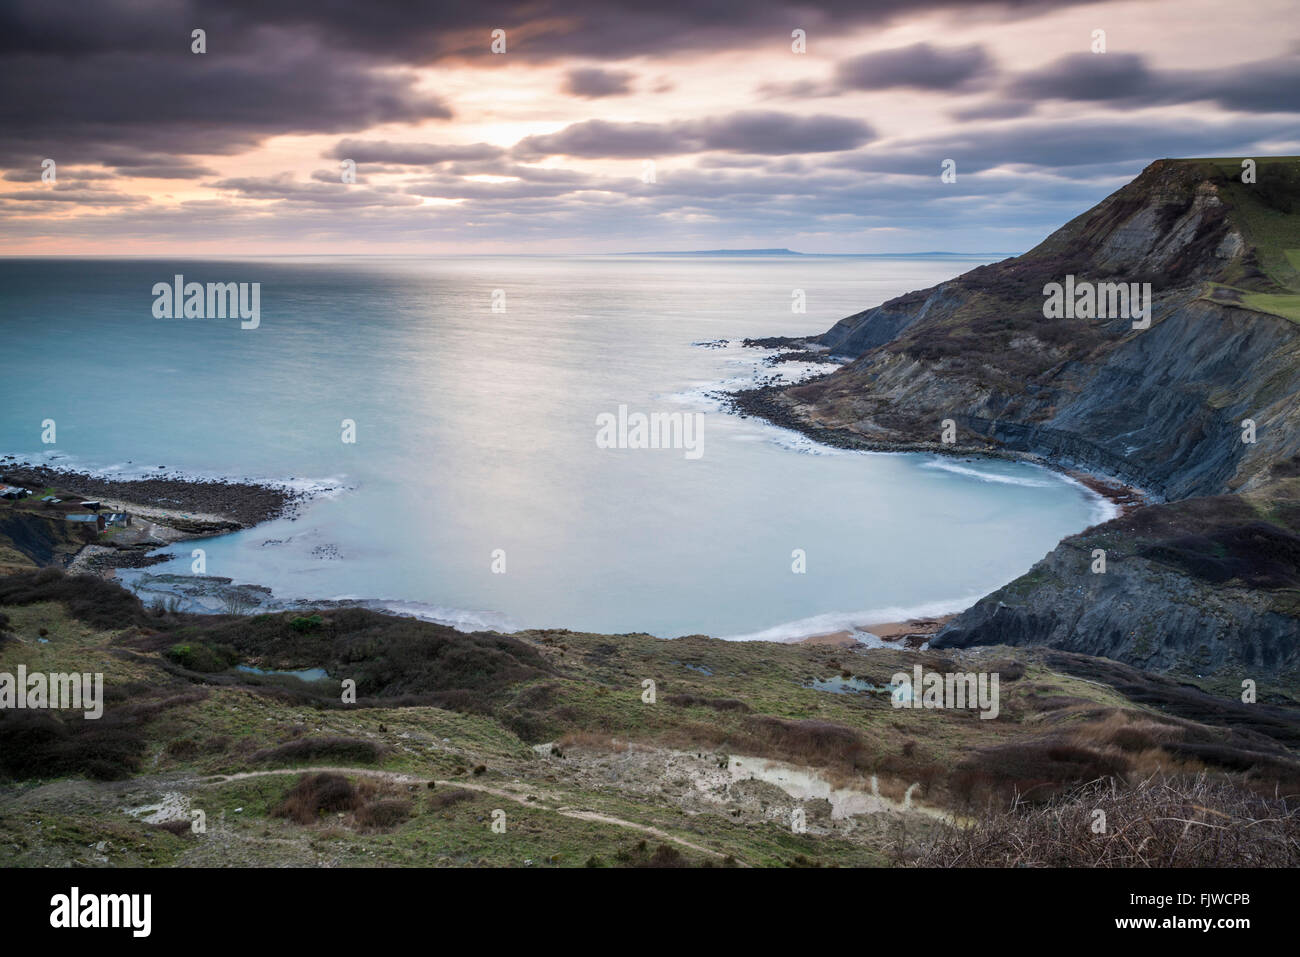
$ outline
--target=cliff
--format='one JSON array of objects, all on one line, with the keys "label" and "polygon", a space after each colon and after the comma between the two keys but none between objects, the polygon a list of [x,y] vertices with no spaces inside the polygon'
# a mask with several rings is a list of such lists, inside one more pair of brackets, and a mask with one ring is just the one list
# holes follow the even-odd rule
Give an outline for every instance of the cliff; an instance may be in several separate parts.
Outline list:
[{"label": "cliff", "polygon": [[[827,377],[764,395],[765,414],[820,436],[862,447],[1031,454],[1061,465],[1106,473],[1145,490],[1160,504],[1066,540],[1025,576],[979,602],[935,637],[936,648],[980,644],[1043,644],[1163,670],[1300,672],[1300,538],[1294,474],[1300,466],[1300,271],[1300,160],[1258,159],[1256,183],[1241,182],[1241,160],[1162,160],[1028,252],[848,317],[809,342],[852,360]],[[1107,318],[1045,318],[1048,284],[1150,284],[1149,325],[1135,312]],[[957,425],[956,445],[938,444],[945,418]],[[1092,571],[1093,549],[1108,549],[1105,573]]]}]

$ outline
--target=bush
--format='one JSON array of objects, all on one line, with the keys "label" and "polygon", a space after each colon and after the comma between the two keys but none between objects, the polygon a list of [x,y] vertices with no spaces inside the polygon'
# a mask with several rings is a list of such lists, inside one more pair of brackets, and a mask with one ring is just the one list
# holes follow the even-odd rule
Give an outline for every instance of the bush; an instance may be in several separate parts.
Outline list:
[{"label": "bush", "polygon": [[201,749],[199,743],[191,738],[179,738],[169,741],[164,750],[168,756],[178,760],[188,760],[198,755]]},{"label": "bush", "polygon": [[69,576],[58,568],[46,568],[38,571],[21,573],[0,578],[0,605],[26,605],[44,602],[61,602],[72,616],[97,629],[115,629],[149,624],[151,620],[136,597],[117,585],[92,575]]},{"label": "bush", "polygon": [[104,713],[99,719],[86,719],[82,712],[0,710],[0,773],[16,779],[47,778],[80,773],[99,780],[121,780],[137,770],[146,747],[143,729],[150,720],[167,710],[204,699],[206,692],[140,699],[141,695],[160,690],[134,686],[106,686],[104,690]]},{"label": "bush", "polygon": [[294,630],[300,633],[306,633],[314,631],[320,628],[323,624],[323,618],[318,614],[314,614],[308,617],[298,616],[291,620],[290,625]]},{"label": "bush", "polygon": [[354,810],[362,803],[357,790],[347,778],[340,774],[326,772],[303,775],[280,803],[271,812],[272,817],[285,817],[302,824],[310,824],[326,813],[346,812]]},{"label": "bush", "polygon": [[412,806],[409,801],[397,799],[384,799],[362,806],[356,813],[357,824],[363,828],[380,830],[395,827],[406,821],[411,816]]},{"label": "bush", "polygon": [[235,664],[239,661],[239,653],[227,646],[212,646],[202,642],[175,644],[165,652],[166,657],[189,670],[202,673],[211,673],[223,671]]},{"label": "bush", "polygon": [[437,792],[429,797],[429,805],[431,809],[439,810],[448,808],[460,803],[474,799],[477,795],[473,790],[462,788],[458,788],[449,790]]}]

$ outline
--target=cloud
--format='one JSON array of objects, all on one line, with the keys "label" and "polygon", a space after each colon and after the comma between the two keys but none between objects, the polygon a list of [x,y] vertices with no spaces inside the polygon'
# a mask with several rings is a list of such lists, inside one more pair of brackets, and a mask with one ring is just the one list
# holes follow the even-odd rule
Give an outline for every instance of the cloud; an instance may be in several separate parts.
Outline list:
[{"label": "cloud", "polygon": [[319,181],[299,182],[289,173],[277,176],[230,178],[203,185],[247,199],[279,201],[288,204],[302,204],[355,207],[374,206],[409,206],[420,204],[418,199],[405,195],[391,187],[369,187],[359,184],[345,184],[338,180],[332,183]]},{"label": "cloud", "polygon": [[[1050,44],[1074,23],[1047,3],[884,0],[746,0],[614,5],[601,0],[493,0],[416,9],[397,0],[370,0],[364,10],[313,0],[102,0],[73,16],[39,0],[14,0],[0,7],[0,170],[7,169],[0,211],[10,248],[25,238],[99,237],[106,250],[135,235],[153,242],[286,242],[498,244],[569,241],[579,247],[629,237],[630,248],[743,245],[799,246],[792,237],[808,231],[854,244],[874,230],[931,231],[915,248],[939,248],[956,229],[1002,250],[1081,211],[1160,155],[1260,154],[1296,141],[1296,123],[1259,114],[1297,113],[1300,58],[1294,55],[1207,69],[1195,39],[1172,35],[1164,52],[1185,68],[1161,70],[1136,53],[1079,54],[1009,76],[998,72],[1024,44]],[[153,199],[128,194],[126,182],[143,176],[193,184],[175,200],[161,182]],[[901,22],[926,43],[861,53]],[[661,158],[655,183],[602,160]],[[1105,8],[1132,31],[1150,20],[1117,2]],[[59,162],[58,190],[39,183],[40,161],[48,156]],[[337,162],[351,158],[371,181],[342,184]],[[1260,17],[1257,34],[1265,50],[1286,26]],[[191,54],[189,33],[197,25],[207,30],[208,54]],[[939,163],[950,156],[958,163],[958,183],[939,184]],[[1186,18],[1219,13],[1211,0],[1187,0]],[[808,56],[790,53],[790,30],[808,30]],[[489,32],[507,30],[508,54],[489,53]],[[297,135],[317,137],[295,163],[292,140],[265,141]],[[988,24],[1006,25],[1000,37],[971,45],[956,30],[994,38]],[[757,106],[742,97],[761,81],[760,94],[786,100]],[[834,63],[833,56],[860,39],[855,56]],[[89,189],[105,177],[123,191]]]},{"label": "cloud", "polygon": [[26,192],[16,192],[0,193],[0,200],[12,201],[27,204],[54,204],[60,206],[67,204],[75,204],[83,207],[106,206],[124,206],[141,204],[150,202],[147,197],[88,187],[66,182],[60,182],[53,184],[45,185]]},{"label": "cloud", "polygon": [[602,97],[624,95],[631,92],[631,82],[635,75],[626,71],[608,70],[597,68],[578,68],[568,71],[565,77],[564,92],[583,98],[593,99]]},{"label": "cloud", "polygon": [[1078,102],[1103,103],[1112,108],[1129,109],[1210,100],[1229,110],[1300,113],[1300,55],[1294,54],[1225,68],[1203,69],[1152,70],[1141,55],[1118,53],[1094,54],[1083,53],[1065,56],[1041,69],[1020,74],[1008,84],[1005,92],[1011,101],[1055,99]]},{"label": "cloud", "polygon": [[156,56],[189,51],[190,31],[197,25],[207,30],[209,54],[236,55],[246,52],[267,33],[309,39],[320,47],[390,65],[428,65],[449,59],[489,59],[490,30],[506,29],[509,57],[538,62],[577,56],[602,62],[664,52],[770,45],[776,37],[788,44],[792,27],[807,29],[811,44],[824,36],[866,26],[879,28],[903,18],[944,11],[981,11],[985,16],[1013,19],[1038,15],[1085,0],[862,0],[850,4],[837,0],[714,0],[708,3],[664,0],[651,4],[612,4],[605,0],[480,0],[474,3],[412,5],[406,0],[368,0],[361,12],[355,5],[304,0],[174,0],[103,0],[79,8],[74,19],[53,4],[32,0],[18,0],[0,7],[0,56],[12,52],[63,57],[132,53]]},{"label": "cloud", "polygon": [[[152,166],[154,175],[183,176],[181,158],[196,155],[229,155],[241,152],[272,136],[300,133],[343,133],[385,123],[411,123],[453,116],[444,100],[418,89],[414,71],[379,70],[355,55],[332,53],[305,37],[259,32],[254,40],[233,50],[220,48],[221,38],[211,35],[207,55],[188,52],[189,27],[166,53],[110,48],[79,56],[0,53],[0,87],[7,92],[0,100],[0,167],[26,167],[46,156],[78,165]],[[80,30],[74,25],[66,42],[75,44]],[[187,175],[205,175],[200,166]]]},{"label": "cloud", "polygon": [[852,149],[874,138],[876,132],[865,122],[855,118],[824,115],[804,116],[775,112],[741,112],[723,116],[663,124],[622,123],[594,120],[578,123],[552,134],[525,137],[511,151],[521,159],[558,155],[591,158],[635,158],[686,154],[716,150],[741,153],[778,154],[831,152]]},{"label": "cloud", "polygon": [[1007,92],[1011,97],[1029,100],[1050,99],[1105,101],[1151,97],[1157,91],[1154,78],[1141,55],[1114,52],[1103,54],[1084,53],[1067,55],[1039,70],[1022,74],[1009,84]]},{"label": "cloud", "polygon": [[421,143],[405,143],[374,140],[343,139],[325,156],[342,160],[351,159],[358,163],[375,163],[399,166],[428,166],[457,161],[490,160],[506,156],[506,151],[499,147],[484,143],[456,145]]},{"label": "cloud", "polygon": [[976,45],[948,48],[934,47],[926,42],[910,46],[868,53],[839,63],[835,71],[835,82],[840,89],[875,90],[906,88],[929,90],[956,90],[970,87],[988,78],[993,72],[992,61],[982,47]]}]

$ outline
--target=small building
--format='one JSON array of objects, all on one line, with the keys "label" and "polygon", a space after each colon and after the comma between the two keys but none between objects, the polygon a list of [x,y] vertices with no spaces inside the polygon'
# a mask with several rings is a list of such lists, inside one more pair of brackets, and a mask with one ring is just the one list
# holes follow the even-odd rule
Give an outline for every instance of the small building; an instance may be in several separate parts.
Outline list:
[{"label": "small building", "polygon": [[80,503],[80,507],[89,509],[97,512],[102,506],[102,502],[95,500],[93,501],[84,501]]},{"label": "small building", "polygon": [[20,487],[7,485],[0,485],[0,498],[15,500],[29,496],[32,494],[30,490]]}]

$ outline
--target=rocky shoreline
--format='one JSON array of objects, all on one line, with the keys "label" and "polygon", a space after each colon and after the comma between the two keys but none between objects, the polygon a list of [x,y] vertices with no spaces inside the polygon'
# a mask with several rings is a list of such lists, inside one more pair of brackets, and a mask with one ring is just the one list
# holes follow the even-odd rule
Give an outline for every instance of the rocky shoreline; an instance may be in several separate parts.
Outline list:
[{"label": "rocky shoreline", "polygon": [[[204,480],[173,474],[115,480],[83,471],[37,465],[8,456],[0,460],[0,483],[24,486],[38,496],[43,489],[53,489],[58,496],[99,501],[104,512],[126,512],[132,516],[133,524],[84,544],[75,554],[56,560],[52,550],[46,560],[62,565],[71,573],[115,579],[119,570],[145,568],[168,561],[171,556],[154,554],[160,549],[180,541],[206,538],[242,530],[278,518],[294,519],[299,509],[312,497],[312,493],[280,485],[220,479]],[[29,526],[28,534],[41,539],[45,521],[62,516],[62,510],[35,508],[28,504],[13,516],[28,515],[37,523]],[[37,502],[35,496],[25,500],[26,504]]]},{"label": "rocky shoreline", "polygon": [[177,522],[194,525],[194,531],[204,531],[215,522],[225,522],[230,530],[245,528],[279,517],[292,517],[309,496],[305,493],[284,487],[244,481],[203,480],[164,474],[156,478],[109,479],[88,472],[61,469],[15,461],[11,457],[0,462],[0,481],[32,488],[58,487],[89,498],[122,502],[172,518],[167,524],[178,527]]}]

